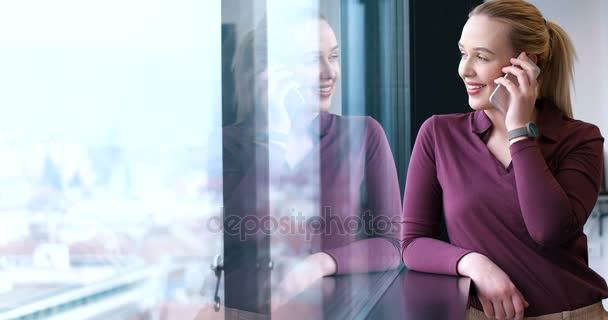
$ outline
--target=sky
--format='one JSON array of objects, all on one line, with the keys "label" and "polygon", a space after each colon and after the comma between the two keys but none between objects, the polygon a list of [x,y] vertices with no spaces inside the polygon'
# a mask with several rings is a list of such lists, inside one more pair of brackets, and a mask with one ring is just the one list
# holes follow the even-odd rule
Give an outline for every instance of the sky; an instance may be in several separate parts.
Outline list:
[{"label": "sky", "polygon": [[173,0],[169,1],[147,0],[97,0],[15,1],[1,0],[0,5],[0,138],[16,144],[50,141],[88,145],[102,143],[113,140],[128,148],[177,147],[205,144],[209,134],[221,128],[221,0]]}]

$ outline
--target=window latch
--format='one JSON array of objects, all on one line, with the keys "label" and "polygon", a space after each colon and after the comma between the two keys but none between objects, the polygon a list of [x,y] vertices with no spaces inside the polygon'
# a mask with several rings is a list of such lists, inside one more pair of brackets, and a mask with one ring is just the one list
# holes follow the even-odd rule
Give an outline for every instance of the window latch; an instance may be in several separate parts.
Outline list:
[{"label": "window latch", "polygon": [[212,264],[211,263],[211,268],[215,275],[217,280],[216,283],[214,295],[214,311],[219,312],[221,304],[221,300],[219,296],[219,288],[223,271],[224,269],[222,256],[220,254],[216,255]]}]

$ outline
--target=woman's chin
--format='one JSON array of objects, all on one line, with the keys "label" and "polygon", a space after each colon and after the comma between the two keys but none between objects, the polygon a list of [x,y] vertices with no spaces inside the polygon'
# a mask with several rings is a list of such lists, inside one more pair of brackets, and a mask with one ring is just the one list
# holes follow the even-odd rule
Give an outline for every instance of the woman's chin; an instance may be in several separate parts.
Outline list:
[{"label": "woman's chin", "polygon": [[321,99],[319,102],[318,107],[318,111],[323,112],[328,112],[331,106],[331,98],[329,99]]},{"label": "woman's chin", "polygon": [[485,102],[477,101],[473,101],[469,100],[469,105],[471,109],[476,110],[486,110],[491,109],[494,107],[488,102],[490,101],[483,103]]}]

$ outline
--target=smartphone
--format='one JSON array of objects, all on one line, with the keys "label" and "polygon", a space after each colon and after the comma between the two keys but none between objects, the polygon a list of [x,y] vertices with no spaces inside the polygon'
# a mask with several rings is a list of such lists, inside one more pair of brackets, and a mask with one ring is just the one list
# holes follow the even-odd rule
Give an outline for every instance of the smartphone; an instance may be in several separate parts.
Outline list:
[{"label": "smartphone", "polygon": [[294,88],[290,89],[285,97],[285,104],[286,108],[293,110],[297,110],[301,109],[306,106],[306,100],[304,96],[299,88]]},{"label": "smartphone", "polygon": [[[490,103],[496,108],[504,114],[506,114],[509,104],[510,100],[510,96],[508,90],[503,86],[499,84],[494,90],[491,95],[489,99]],[[518,81],[516,76],[510,73],[506,73],[504,77],[512,82],[517,86],[519,85]],[[529,62],[534,65],[535,69],[535,79],[539,76],[541,71],[539,67],[528,57]]]}]

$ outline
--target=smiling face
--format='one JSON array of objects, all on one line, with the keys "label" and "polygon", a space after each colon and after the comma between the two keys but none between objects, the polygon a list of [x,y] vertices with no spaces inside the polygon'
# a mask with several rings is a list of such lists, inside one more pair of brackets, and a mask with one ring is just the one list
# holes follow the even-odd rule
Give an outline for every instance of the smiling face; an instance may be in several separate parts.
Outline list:
[{"label": "smiling face", "polygon": [[501,70],[504,67],[510,65],[510,58],[515,57],[516,55],[509,40],[509,29],[507,25],[501,22],[482,15],[475,15],[470,18],[463,28],[461,36],[458,45],[461,54],[461,58],[458,69],[459,75],[465,84],[469,99],[469,104],[472,109],[479,110],[484,110],[493,108],[488,99],[496,86],[494,80],[504,75]]},{"label": "smiling face", "polygon": [[[330,107],[332,98],[336,90],[337,82],[340,76],[339,49],[338,43],[334,32],[330,25],[323,19],[317,20],[315,20],[298,27],[291,39],[296,39],[295,44],[289,49],[296,51],[297,61],[291,67],[297,82],[302,85],[301,89],[305,99],[312,105],[317,106],[320,111],[328,111]],[[313,28],[318,28],[318,33],[312,32]]]},{"label": "smiling face", "polygon": [[336,89],[336,84],[340,75],[339,52],[339,48],[335,34],[331,27],[325,20],[320,20],[320,44],[318,56],[319,58],[319,89],[318,94],[320,101],[320,111],[327,111],[329,108],[331,103],[331,99]]}]

